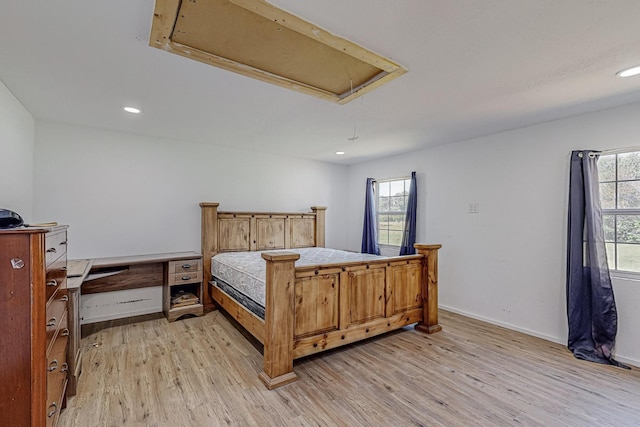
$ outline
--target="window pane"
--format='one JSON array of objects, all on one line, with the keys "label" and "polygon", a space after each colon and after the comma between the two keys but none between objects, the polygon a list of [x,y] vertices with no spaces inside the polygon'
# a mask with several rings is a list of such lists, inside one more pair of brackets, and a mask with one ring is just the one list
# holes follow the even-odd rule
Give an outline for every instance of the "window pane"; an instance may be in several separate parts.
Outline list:
[{"label": "window pane", "polygon": [[598,161],[598,165],[599,181],[615,181],[616,177],[615,164],[616,155],[608,155],[606,156],[601,156]]},{"label": "window pane", "polygon": [[618,182],[618,209],[636,209],[640,208],[640,181],[631,181],[627,182]]},{"label": "window pane", "polygon": [[634,152],[632,153],[626,153],[618,155],[618,180],[635,180],[640,179],[640,152]]},{"label": "window pane", "polygon": [[389,182],[381,182],[379,183],[378,184],[378,188],[379,194],[378,194],[380,197],[385,196],[389,196],[390,194],[390,186]]},{"label": "window pane", "polygon": [[405,197],[403,196],[396,196],[390,198],[390,210],[396,212],[405,212]]},{"label": "window pane", "polygon": [[640,216],[636,215],[619,215],[617,218],[617,242],[622,243],[640,243]]},{"label": "window pane", "polygon": [[603,225],[605,241],[610,242],[615,242],[615,215],[603,215]]},{"label": "window pane", "polygon": [[606,254],[608,266],[611,269],[617,269],[615,263],[615,244],[613,243],[607,243],[605,244],[606,248]]},{"label": "window pane", "polygon": [[628,244],[617,244],[617,269],[619,270],[635,272],[640,272],[640,245]]},{"label": "window pane", "polygon": [[389,197],[381,197],[379,198],[378,211],[383,212],[387,212],[389,209]]},{"label": "window pane", "polygon": [[400,180],[398,181],[391,181],[390,184],[390,196],[405,195],[404,180]]},{"label": "window pane", "polygon": [[601,205],[602,209],[615,209],[615,182],[610,183],[600,183],[600,191]]},{"label": "window pane", "polygon": [[389,231],[389,244],[392,245],[396,246],[400,246],[402,242],[402,231],[400,230],[396,230],[394,231]]},{"label": "window pane", "polygon": [[404,226],[404,215],[392,214],[393,215],[389,215],[389,229],[396,230],[403,230]]},{"label": "window pane", "polygon": [[381,244],[389,244],[389,233],[386,229],[384,230],[378,230],[378,243]]}]

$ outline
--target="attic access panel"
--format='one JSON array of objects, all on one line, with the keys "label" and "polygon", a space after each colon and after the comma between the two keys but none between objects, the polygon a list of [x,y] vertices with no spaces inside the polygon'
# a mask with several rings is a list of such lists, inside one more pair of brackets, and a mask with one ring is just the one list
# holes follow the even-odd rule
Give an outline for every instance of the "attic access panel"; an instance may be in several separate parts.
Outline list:
[{"label": "attic access panel", "polygon": [[344,104],[405,73],[405,68],[364,48],[317,27],[262,0],[156,0],[149,45],[212,65],[338,103]]}]

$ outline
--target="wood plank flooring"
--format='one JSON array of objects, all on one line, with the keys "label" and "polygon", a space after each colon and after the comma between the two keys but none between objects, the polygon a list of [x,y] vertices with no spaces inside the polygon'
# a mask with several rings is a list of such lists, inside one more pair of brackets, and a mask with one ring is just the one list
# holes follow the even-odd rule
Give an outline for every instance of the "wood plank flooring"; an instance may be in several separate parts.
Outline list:
[{"label": "wood plank flooring", "polygon": [[258,379],[263,357],[259,351],[224,315],[216,311],[203,316],[169,323],[163,318],[97,330],[83,339],[83,369],[76,396],[70,399],[60,418],[60,426],[438,426],[640,426],[640,369],[627,370],[576,360],[563,346],[447,312],[440,312],[442,332],[428,336],[409,328],[364,342],[296,361],[294,365],[300,381],[269,392]]}]

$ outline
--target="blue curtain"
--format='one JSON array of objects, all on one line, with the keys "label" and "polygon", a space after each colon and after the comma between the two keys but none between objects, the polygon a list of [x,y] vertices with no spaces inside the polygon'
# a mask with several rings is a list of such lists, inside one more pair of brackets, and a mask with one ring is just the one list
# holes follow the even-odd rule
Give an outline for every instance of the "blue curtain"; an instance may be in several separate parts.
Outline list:
[{"label": "blue curtain", "polygon": [[416,226],[417,204],[416,172],[415,171],[411,173],[410,187],[407,202],[405,220],[404,231],[400,251],[400,255],[408,255],[415,254],[415,250],[414,246],[416,237]]},{"label": "blue curtain", "polygon": [[588,151],[573,151],[571,156],[567,256],[567,309],[569,333],[568,338],[568,347],[576,358],[599,363],[623,366],[612,357],[617,331],[617,311],[606,257],[600,200],[597,164],[597,155]]},{"label": "blue curtain", "polygon": [[379,246],[377,240],[376,210],[374,192],[374,182],[373,178],[367,178],[366,185],[364,220],[363,233],[361,251],[362,253],[366,253],[380,255]]}]

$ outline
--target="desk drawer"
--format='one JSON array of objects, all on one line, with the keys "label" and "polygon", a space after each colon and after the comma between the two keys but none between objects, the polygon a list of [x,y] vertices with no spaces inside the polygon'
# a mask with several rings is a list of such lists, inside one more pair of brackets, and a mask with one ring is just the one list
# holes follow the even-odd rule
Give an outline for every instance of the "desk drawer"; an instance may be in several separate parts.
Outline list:
[{"label": "desk drawer", "polygon": [[202,282],[202,271],[195,272],[188,272],[169,274],[169,286],[184,284]]},{"label": "desk drawer", "polygon": [[118,291],[145,287],[162,286],[164,279],[163,275],[165,266],[162,262],[152,262],[154,263],[132,264],[113,267],[104,267],[92,268],[89,275],[82,285],[81,295],[86,295],[94,293]]},{"label": "desk drawer", "polygon": [[201,259],[192,259],[188,260],[174,261],[169,262],[169,272],[170,274],[174,273],[195,272],[202,270],[202,263]]}]

